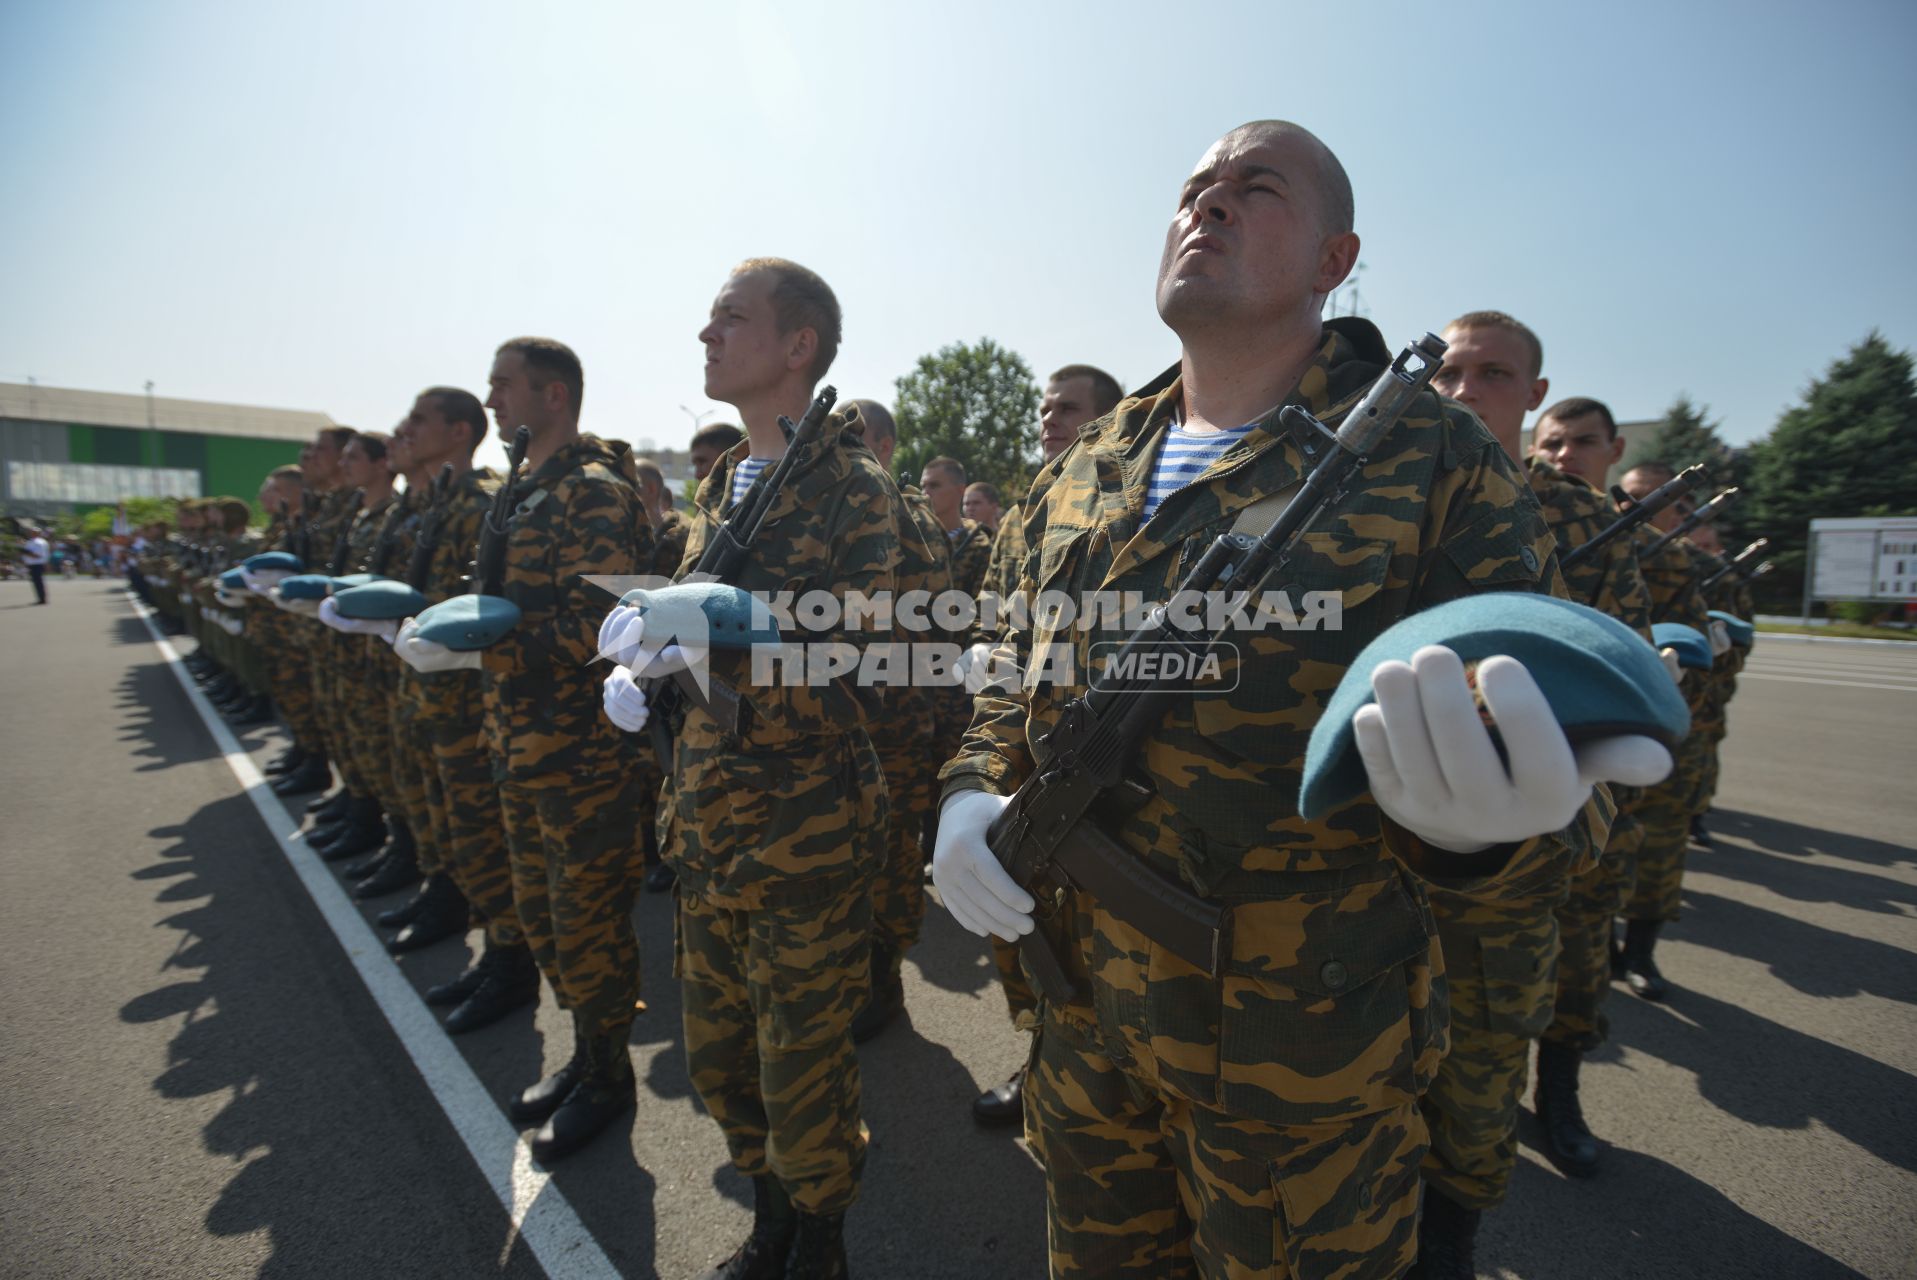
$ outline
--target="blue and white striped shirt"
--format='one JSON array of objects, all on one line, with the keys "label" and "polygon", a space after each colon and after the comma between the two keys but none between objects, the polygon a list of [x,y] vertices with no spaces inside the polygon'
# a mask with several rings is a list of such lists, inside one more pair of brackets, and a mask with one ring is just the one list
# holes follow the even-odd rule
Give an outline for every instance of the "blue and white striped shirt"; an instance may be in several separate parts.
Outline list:
[{"label": "blue and white striped shirt", "polygon": [[740,461],[734,471],[731,482],[731,493],[729,507],[737,505],[757,478],[770,464],[771,459],[749,456]]},{"label": "blue and white striped shirt", "polygon": [[1142,520],[1150,521],[1162,502],[1175,491],[1194,481],[1216,460],[1245,437],[1257,423],[1249,423],[1234,429],[1212,432],[1193,432],[1175,421],[1168,431],[1155,461],[1146,497]]}]

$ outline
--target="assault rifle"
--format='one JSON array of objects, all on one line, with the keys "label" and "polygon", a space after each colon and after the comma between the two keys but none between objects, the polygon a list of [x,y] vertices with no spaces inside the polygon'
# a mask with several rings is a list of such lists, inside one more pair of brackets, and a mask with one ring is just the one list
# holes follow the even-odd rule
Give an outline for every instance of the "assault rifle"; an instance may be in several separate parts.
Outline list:
[{"label": "assault rifle", "polygon": [[[1127,777],[1136,748],[1184,693],[1150,674],[1138,656],[1169,649],[1192,659],[1191,671],[1215,643],[1210,634],[1186,632],[1173,624],[1166,605],[1157,605],[1083,693],[1066,704],[1056,725],[1039,740],[1042,761],[987,830],[987,844],[1014,879],[1044,906],[1057,907],[1073,891],[1090,891],[1109,912],[1199,969],[1216,976],[1221,962],[1224,909],[1154,872],[1099,826],[1087,811],[1104,796],[1139,787]],[[1256,521],[1242,521],[1216,539],[1175,589],[1173,603],[1220,589],[1257,591],[1269,573],[1282,567],[1297,541],[1321,514],[1344,500],[1347,482],[1426,386],[1442,362],[1447,344],[1430,333],[1405,348],[1334,432],[1298,406],[1285,406],[1279,418],[1314,464],[1286,507],[1258,534]],[[1051,1001],[1064,1002],[1074,995],[1074,987],[1047,941],[1036,931],[1019,940],[1021,953]]]},{"label": "assault rifle", "polygon": [[509,523],[513,509],[513,494],[530,442],[531,433],[529,427],[521,426],[515,431],[505,480],[495,494],[493,506],[483,521],[477,543],[471,576],[473,594],[497,596],[503,594],[507,545],[510,533]]},{"label": "assault rifle", "polygon": [[[769,472],[761,475],[709,538],[685,582],[716,582],[737,585],[735,579],[746,562],[774,504],[790,476],[800,454],[822,434],[837,396],[835,387],[824,387],[796,426],[782,414],[778,423],[786,438],[786,451]],[[662,768],[671,774],[674,736],[685,715],[684,699],[689,697],[707,708],[727,733],[737,732],[741,699],[736,689],[711,676],[703,693],[688,671],[673,675],[648,679],[641,686],[651,710],[648,731]]]},{"label": "assault rifle", "polygon": [[1677,526],[1645,548],[1642,554],[1647,557],[1654,554],[1666,545],[1715,517],[1721,510],[1738,497],[1740,491],[1736,486],[1724,490],[1696,509]]},{"label": "assault rifle", "polygon": [[1588,541],[1560,558],[1560,569],[1567,570],[1589,559],[1615,539],[1646,523],[1659,512],[1686,495],[1707,479],[1706,470],[1701,464],[1688,468],[1641,500],[1633,498],[1620,487],[1613,486],[1612,497],[1625,514]]},{"label": "assault rifle", "polygon": [[378,577],[386,577],[386,569],[394,554],[401,525],[410,513],[405,502],[396,498],[383,521],[367,565],[367,572]]},{"label": "assault rifle", "polygon": [[313,553],[310,523],[320,504],[321,498],[316,490],[303,487],[300,511],[297,520],[288,536],[289,550],[299,558],[303,571],[310,571],[313,566]]},{"label": "assault rifle", "polygon": [[1759,538],[1748,545],[1722,568],[1700,583],[1700,591],[1707,591],[1723,578],[1734,572],[1747,580],[1768,570],[1771,566],[1768,561],[1753,566],[1748,563],[1764,555],[1770,545],[1768,538]]},{"label": "assault rifle", "polygon": [[454,477],[455,465],[449,461],[443,465],[430,486],[430,508],[421,516],[407,573],[407,583],[416,590],[424,591],[445,518],[444,502]]},{"label": "assault rifle", "polygon": [[[327,571],[328,577],[336,577],[345,572],[350,560],[351,551],[350,534],[353,522],[350,515],[343,520],[333,548]],[[356,510],[364,500],[364,489],[355,489],[351,509]]]}]

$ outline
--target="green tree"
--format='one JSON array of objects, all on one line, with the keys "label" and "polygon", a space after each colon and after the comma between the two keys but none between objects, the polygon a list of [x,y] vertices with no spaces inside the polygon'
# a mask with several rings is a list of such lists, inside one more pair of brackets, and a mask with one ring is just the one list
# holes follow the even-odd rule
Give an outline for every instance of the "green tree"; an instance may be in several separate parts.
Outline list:
[{"label": "green tree", "polygon": [[1718,425],[1707,420],[1705,407],[1694,405],[1687,393],[1680,393],[1664,414],[1658,428],[1632,451],[1626,462],[1627,467],[1649,460],[1661,460],[1679,471],[1700,462],[1708,468],[1713,483],[1719,487],[1732,482],[1733,452],[1718,434]]},{"label": "green tree", "polygon": [[976,344],[954,343],[920,359],[912,372],[898,379],[895,411],[900,441],[893,463],[903,481],[916,484],[926,462],[943,454],[964,462],[969,480],[995,483],[1008,503],[1023,495],[1039,463],[1037,414],[1041,393],[1030,367],[1018,354],[983,337]]},{"label": "green tree", "polygon": [[1751,533],[1771,538],[1777,569],[1757,584],[1769,607],[1795,607],[1802,597],[1809,523],[1812,518],[1917,514],[1917,386],[1910,352],[1894,350],[1875,330],[1809,386],[1800,404],[1785,410],[1769,435],[1750,449],[1749,480],[1753,491],[1746,520]]}]

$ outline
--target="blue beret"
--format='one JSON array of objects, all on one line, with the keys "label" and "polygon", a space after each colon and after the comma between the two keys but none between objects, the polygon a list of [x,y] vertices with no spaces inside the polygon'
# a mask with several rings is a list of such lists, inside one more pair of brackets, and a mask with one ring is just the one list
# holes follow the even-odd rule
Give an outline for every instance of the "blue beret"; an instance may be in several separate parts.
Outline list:
[{"label": "blue beret", "polygon": [[417,636],[456,651],[469,651],[484,648],[496,642],[517,624],[521,616],[520,608],[507,599],[490,595],[464,594],[431,606],[417,615]]},{"label": "blue beret", "polygon": [[679,583],[663,588],[635,589],[622,596],[620,605],[637,607],[647,622],[648,640],[658,639],[660,645],[676,642],[711,649],[744,649],[756,644],[778,644],[781,636],[766,607],[743,589],[717,582]]},{"label": "blue beret", "polygon": [[302,572],[304,567],[299,557],[287,552],[277,551],[253,555],[243,562],[243,568],[255,573],[278,571],[296,574]]},{"label": "blue beret", "polygon": [[364,585],[337,591],[334,597],[335,608],[339,615],[351,619],[395,620],[418,615],[430,606],[424,595],[406,583],[390,579],[381,579]]},{"label": "blue beret", "polygon": [[219,581],[222,588],[229,591],[242,592],[247,590],[242,569],[229,569],[221,574]]},{"label": "blue beret", "polygon": [[1722,610],[1713,610],[1709,612],[1710,619],[1725,622],[1732,644],[1740,648],[1752,648],[1756,634],[1754,625],[1732,613]]},{"label": "blue beret", "polygon": [[1624,734],[1644,734],[1675,750],[1689,731],[1689,710],[1654,649],[1635,631],[1607,615],[1577,603],[1542,594],[1495,592],[1462,598],[1405,618],[1376,637],[1352,662],[1309,739],[1299,798],[1299,813],[1310,820],[1357,798],[1369,788],[1368,776],[1355,745],[1351,722],[1357,711],[1372,701],[1371,673],[1384,661],[1406,661],[1427,644],[1451,648],[1468,665],[1499,654],[1521,661],[1533,677],[1570,741],[1575,743]]},{"label": "blue beret", "polygon": [[368,573],[357,573],[335,577],[331,579],[333,594],[367,585],[380,580],[382,576]]},{"label": "blue beret", "polygon": [[286,578],[280,582],[278,589],[281,595],[287,599],[310,600],[323,600],[329,594],[332,578],[323,574],[302,574]]},{"label": "blue beret", "polygon": [[1667,647],[1676,651],[1680,667],[1694,669],[1709,670],[1714,663],[1709,639],[1694,628],[1678,623],[1659,623],[1652,626],[1654,641],[1660,650]]}]

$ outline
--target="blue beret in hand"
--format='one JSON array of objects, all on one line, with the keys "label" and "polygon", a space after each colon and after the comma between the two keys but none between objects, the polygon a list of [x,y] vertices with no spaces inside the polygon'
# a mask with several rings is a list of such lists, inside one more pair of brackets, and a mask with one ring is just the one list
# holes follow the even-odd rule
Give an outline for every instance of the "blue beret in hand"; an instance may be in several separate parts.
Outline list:
[{"label": "blue beret in hand", "polygon": [[278,589],[283,598],[299,600],[323,600],[330,593],[332,578],[323,574],[302,574],[286,578],[279,583]]},{"label": "blue beret in hand", "polygon": [[1712,610],[1708,615],[1711,619],[1725,622],[1733,646],[1749,649],[1753,646],[1756,632],[1753,624],[1728,611]]},{"label": "blue beret in hand", "polygon": [[430,606],[424,595],[406,583],[390,579],[381,580],[335,592],[335,610],[344,618],[366,620],[394,620],[417,616]]},{"label": "blue beret in hand", "polygon": [[416,634],[419,638],[440,644],[453,651],[468,651],[485,648],[497,642],[520,621],[520,608],[507,599],[488,595],[466,594],[455,596],[416,614]]},{"label": "blue beret in hand", "polygon": [[1525,665],[1572,744],[1621,735],[1645,735],[1674,750],[1689,731],[1689,710],[1654,648],[1623,623],[1587,606],[1539,593],[1493,592],[1462,598],[1405,618],[1375,638],[1353,661],[1313,731],[1308,745],[1299,798],[1299,813],[1313,820],[1367,792],[1370,781],[1355,745],[1351,722],[1357,711],[1373,701],[1371,675],[1383,661],[1405,661],[1426,645],[1441,645],[1455,651],[1473,677],[1477,661],[1505,654]]},{"label": "blue beret in hand", "polygon": [[635,589],[622,596],[620,605],[638,608],[646,622],[645,647],[652,650],[672,642],[696,648],[745,649],[757,644],[779,644],[781,636],[767,609],[745,590],[721,583],[679,583],[668,587]]},{"label": "blue beret in hand", "polygon": [[250,557],[243,562],[243,567],[252,573],[273,572],[284,572],[297,574],[303,571],[304,567],[299,557],[287,552],[277,551],[257,554]]}]

